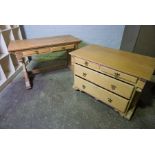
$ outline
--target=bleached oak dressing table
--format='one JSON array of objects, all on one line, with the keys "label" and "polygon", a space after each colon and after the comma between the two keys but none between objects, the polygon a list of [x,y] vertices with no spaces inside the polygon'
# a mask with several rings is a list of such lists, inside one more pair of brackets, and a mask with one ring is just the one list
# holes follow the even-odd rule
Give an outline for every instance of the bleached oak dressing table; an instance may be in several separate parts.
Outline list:
[{"label": "bleached oak dressing table", "polygon": [[[25,40],[19,40],[11,41],[8,48],[9,52],[16,55],[17,59],[22,63],[23,67],[24,74],[26,87],[28,89],[32,88],[31,87],[30,79],[28,73],[24,59],[24,57],[31,56],[35,54],[40,54],[52,52],[60,51],[62,50],[67,52],[68,53],[73,50],[75,50],[80,42],[81,41],[77,38],[70,35],[66,35],[62,36],[57,36],[53,37],[41,38]],[[68,54],[68,60],[69,62],[70,61],[69,56]]]},{"label": "bleached oak dressing table", "polygon": [[85,47],[81,48],[70,53],[71,55],[72,64],[74,69],[74,84],[73,88],[87,93],[91,95],[97,99],[111,106],[123,116],[128,119],[130,119],[133,113],[136,106],[136,102],[138,101],[138,98],[144,87],[146,83],[146,81],[150,80],[153,73],[155,69],[155,58],[150,57],[132,53],[131,52],[123,51],[118,50],[95,45],[90,45]]}]

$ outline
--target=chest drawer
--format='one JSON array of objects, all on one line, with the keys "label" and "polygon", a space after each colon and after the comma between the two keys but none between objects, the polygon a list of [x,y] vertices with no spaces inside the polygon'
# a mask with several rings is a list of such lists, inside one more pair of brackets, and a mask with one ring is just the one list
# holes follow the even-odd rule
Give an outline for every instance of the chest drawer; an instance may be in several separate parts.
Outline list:
[{"label": "chest drawer", "polygon": [[105,75],[89,69],[76,64],[75,63],[74,74],[75,74],[89,81],[98,85],[115,93],[128,99],[130,99],[132,92],[134,87],[133,86],[120,81]]},{"label": "chest drawer", "polygon": [[99,71],[99,65],[95,63],[82,59],[75,57],[75,63],[79,64],[88,68],[92,68],[91,69]]},{"label": "chest drawer", "polygon": [[137,78],[129,75],[115,70],[102,66],[100,66],[100,72],[104,73],[113,77],[120,80],[129,82],[130,83],[136,83],[137,82]]},{"label": "chest drawer", "polygon": [[76,76],[74,76],[74,86],[83,91],[93,96],[99,100],[100,100],[109,105],[122,112],[124,112],[127,106],[128,102],[128,100],[114,94],[93,84]]}]

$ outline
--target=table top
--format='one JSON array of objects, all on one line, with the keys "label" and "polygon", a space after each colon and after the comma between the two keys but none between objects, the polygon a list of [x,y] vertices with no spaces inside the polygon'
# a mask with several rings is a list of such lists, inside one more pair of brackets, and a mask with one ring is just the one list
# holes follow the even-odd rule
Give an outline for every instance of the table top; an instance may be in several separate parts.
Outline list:
[{"label": "table top", "polygon": [[43,38],[39,38],[24,40],[14,40],[10,42],[8,48],[9,52],[14,52],[19,51],[32,49],[44,47],[48,47],[49,45],[49,47],[61,45],[76,43],[80,43],[80,40],[77,38],[73,36],[69,35],[62,35],[60,36],[49,37]]},{"label": "table top", "polygon": [[155,69],[155,58],[147,56],[142,56],[144,55],[137,54],[130,52],[118,50],[116,49],[108,48],[96,45],[89,45],[82,48],[76,50],[70,53],[72,56],[76,56],[80,58],[88,60],[102,65],[116,70],[119,71],[147,80],[150,80],[153,73]]}]

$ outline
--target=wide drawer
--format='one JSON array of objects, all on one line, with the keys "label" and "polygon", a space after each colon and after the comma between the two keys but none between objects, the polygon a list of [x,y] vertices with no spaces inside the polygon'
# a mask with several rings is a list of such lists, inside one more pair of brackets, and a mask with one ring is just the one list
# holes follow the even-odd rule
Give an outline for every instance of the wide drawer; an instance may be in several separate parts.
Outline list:
[{"label": "wide drawer", "polygon": [[98,64],[97,63],[86,60],[79,58],[75,57],[75,63],[79,64],[88,68],[91,68],[92,69],[108,75],[113,77],[119,80],[120,80],[130,83],[134,85],[137,81],[138,80],[137,77],[132,76],[118,71],[112,69]]},{"label": "wide drawer", "polygon": [[104,66],[100,66],[100,72],[107,74],[117,79],[131,83],[136,83],[137,82],[137,78],[127,74],[114,70]]},{"label": "wide drawer", "polygon": [[60,46],[50,47],[50,50],[53,51],[59,51],[64,50],[73,49],[74,48],[74,44],[70,44],[72,45],[64,45]]},{"label": "wide drawer", "polygon": [[23,52],[23,56],[31,56],[29,55],[39,54],[46,53],[50,52],[50,49],[48,48],[41,48],[37,49],[27,50]]},{"label": "wide drawer", "polygon": [[76,76],[74,76],[74,87],[80,89],[80,90],[85,92],[93,96],[97,99],[102,101],[107,104],[122,112],[125,112],[128,102],[128,100],[114,94],[93,84]]},{"label": "wide drawer", "polygon": [[76,64],[75,63],[74,74],[75,74],[85,79],[102,87],[111,91],[128,99],[130,99],[132,92],[134,87],[131,85],[120,81],[103,74],[97,72],[81,66]]},{"label": "wide drawer", "polygon": [[79,64],[88,68],[90,68],[94,70],[98,70],[99,72],[99,65],[97,64],[83,59],[75,57],[75,63]]}]

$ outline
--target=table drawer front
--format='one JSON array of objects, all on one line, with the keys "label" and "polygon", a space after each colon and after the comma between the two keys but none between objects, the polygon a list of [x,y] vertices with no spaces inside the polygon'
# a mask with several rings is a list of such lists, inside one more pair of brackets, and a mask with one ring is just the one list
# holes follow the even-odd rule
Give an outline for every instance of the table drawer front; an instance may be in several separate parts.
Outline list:
[{"label": "table drawer front", "polygon": [[117,79],[131,83],[136,83],[137,82],[137,78],[129,75],[115,70],[102,66],[100,66],[100,70],[101,72],[109,75]]},{"label": "table drawer front", "polygon": [[41,54],[50,52],[50,49],[48,48],[38,48],[40,49],[27,50],[23,52],[23,56],[30,56],[36,54]]},{"label": "table drawer front", "polygon": [[50,50],[53,51],[59,51],[63,50],[74,49],[74,44],[70,44],[72,45],[65,45],[53,47],[50,47]]},{"label": "table drawer front", "polygon": [[83,91],[93,96],[99,100],[100,100],[109,105],[122,112],[125,112],[126,106],[127,108],[128,100],[114,94],[91,83],[76,76],[74,76],[74,87],[76,87],[82,91]]},{"label": "table drawer front", "polygon": [[75,57],[75,63],[79,64],[86,67],[91,68],[91,69],[99,71],[99,65],[95,63],[82,59]]},{"label": "table drawer front", "polygon": [[120,81],[105,75],[94,71],[89,69],[76,64],[75,63],[74,74],[75,74],[85,79],[102,87],[111,91],[128,99],[130,99],[132,92],[134,87],[133,86]]}]

